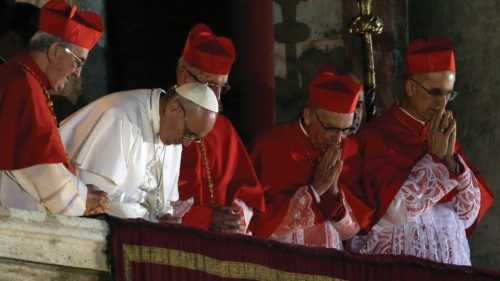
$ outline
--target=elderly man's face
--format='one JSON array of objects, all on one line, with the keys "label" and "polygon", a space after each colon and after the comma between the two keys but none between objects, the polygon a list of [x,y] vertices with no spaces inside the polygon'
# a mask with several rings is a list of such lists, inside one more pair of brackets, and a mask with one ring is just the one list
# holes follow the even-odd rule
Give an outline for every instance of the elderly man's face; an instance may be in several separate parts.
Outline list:
[{"label": "elderly man's face", "polygon": [[183,70],[184,72],[183,79],[179,79],[182,81],[178,81],[178,86],[181,86],[186,83],[191,83],[196,82],[208,85],[214,92],[216,96],[218,101],[220,101],[221,93],[222,95],[227,87],[228,75],[221,75],[213,74],[194,68],[189,69],[185,68]]},{"label": "elderly man's face", "polygon": [[180,144],[187,146],[194,142],[198,142],[203,137],[211,131],[216,121],[217,113],[209,111],[198,106],[195,110],[186,111],[184,106],[179,102],[173,101],[167,106],[172,106],[172,110],[168,112],[164,112],[160,117],[160,133],[159,131],[160,138],[165,145]]},{"label": "elderly man's face", "polygon": [[306,107],[304,110],[304,121],[308,129],[309,138],[316,149],[325,152],[331,145],[335,144],[339,145],[346,136],[354,131],[353,124],[353,118],[354,114],[342,114],[321,109],[313,109]]},{"label": "elderly man's face", "polygon": [[[450,97],[449,93],[453,90],[455,79],[455,72],[449,71],[444,71],[442,72],[437,72],[414,75],[406,80],[405,86],[407,98],[407,103],[406,108],[410,114],[422,121],[426,122],[430,121],[435,112],[441,108],[445,108]],[[433,95],[430,93],[442,93],[439,95]]]},{"label": "elderly man's face", "polygon": [[76,46],[71,49],[58,44],[54,43],[48,47],[49,61],[46,72],[48,78],[52,89],[57,91],[63,89],[72,76],[79,77],[81,73],[81,69],[85,60],[86,60],[89,50]]}]

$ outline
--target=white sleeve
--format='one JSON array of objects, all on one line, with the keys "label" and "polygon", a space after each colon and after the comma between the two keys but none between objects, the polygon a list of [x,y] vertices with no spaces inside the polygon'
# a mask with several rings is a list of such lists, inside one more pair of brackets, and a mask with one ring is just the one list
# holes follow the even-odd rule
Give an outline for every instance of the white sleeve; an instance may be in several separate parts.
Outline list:
[{"label": "white sleeve", "polygon": [[85,185],[80,181],[60,162],[55,164],[41,164],[17,170],[10,171],[12,175],[21,187],[37,201],[43,205],[47,209],[49,213],[61,214],[73,216],[79,216],[84,214],[86,205],[86,198],[87,194]]}]

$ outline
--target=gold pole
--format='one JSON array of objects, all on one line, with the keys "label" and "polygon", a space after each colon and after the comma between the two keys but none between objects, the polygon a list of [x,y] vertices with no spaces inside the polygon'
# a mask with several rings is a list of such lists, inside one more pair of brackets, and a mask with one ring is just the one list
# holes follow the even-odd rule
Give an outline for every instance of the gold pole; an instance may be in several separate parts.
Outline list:
[{"label": "gold pole", "polygon": [[358,7],[361,13],[353,19],[349,26],[349,32],[355,34],[359,34],[362,38],[364,65],[364,90],[367,116],[366,118],[367,122],[376,117],[377,113],[375,100],[376,94],[376,85],[373,49],[372,34],[380,34],[383,29],[383,23],[379,17],[371,15],[371,8],[372,0],[358,0]]}]

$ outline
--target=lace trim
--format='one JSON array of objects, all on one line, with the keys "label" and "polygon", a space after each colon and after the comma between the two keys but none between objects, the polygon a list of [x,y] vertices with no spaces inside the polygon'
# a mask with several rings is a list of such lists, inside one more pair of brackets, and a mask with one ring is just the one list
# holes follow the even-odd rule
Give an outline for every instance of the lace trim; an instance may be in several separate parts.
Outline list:
[{"label": "lace trim", "polygon": [[290,201],[287,213],[279,227],[275,230],[274,235],[280,236],[300,230],[314,225],[315,217],[314,211],[312,210],[311,205],[314,200],[311,195],[308,191],[308,186],[304,186],[299,188]]},{"label": "lace trim", "polygon": [[465,164],[459,155],[459,160],[464,168],[465,166],[465,170],[458,178],[458,184],[457,188],[460,192],[453,198],[452,203],[453,208],[456,212],[459,219],[463,221],[465,227],[467,228],[471,226],[475,221],[479,212],[480,206],[480,193],[479,184],[476,178],[472,172]]},{"label": "lace trim", "polygon": [[458,185],[457,181],[449,178],[449,172],[445,165],[439,163],[435,163],[430,155],[426,154],[422,159],[418,161],[411,171],[408,178],[404,183],[401,189],[405,202],[406,209],[409,220],[424,213],[426,211]]}]

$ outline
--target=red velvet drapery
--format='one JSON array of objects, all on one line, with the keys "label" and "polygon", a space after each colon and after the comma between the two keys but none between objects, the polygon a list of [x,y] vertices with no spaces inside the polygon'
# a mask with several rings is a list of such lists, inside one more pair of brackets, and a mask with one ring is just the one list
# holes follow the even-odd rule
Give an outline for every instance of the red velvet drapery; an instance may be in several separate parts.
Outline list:
[{"label": "red velvet drapery", "polygon": [[110,228],[109,240],[111,249],[113,280],[137,281],[158,280],[302,280],[391,280],[421,281],[444,280],[450,281],[483,280],[498,280],[500,273],[471,267],[447,265],[412,257],[400,256],[379,256],[357,255],[331,249],[313,248],[287,245],[243,235],[224,235],[178,226],[164,226],[139,220],[124,220],[108,217]]}]

